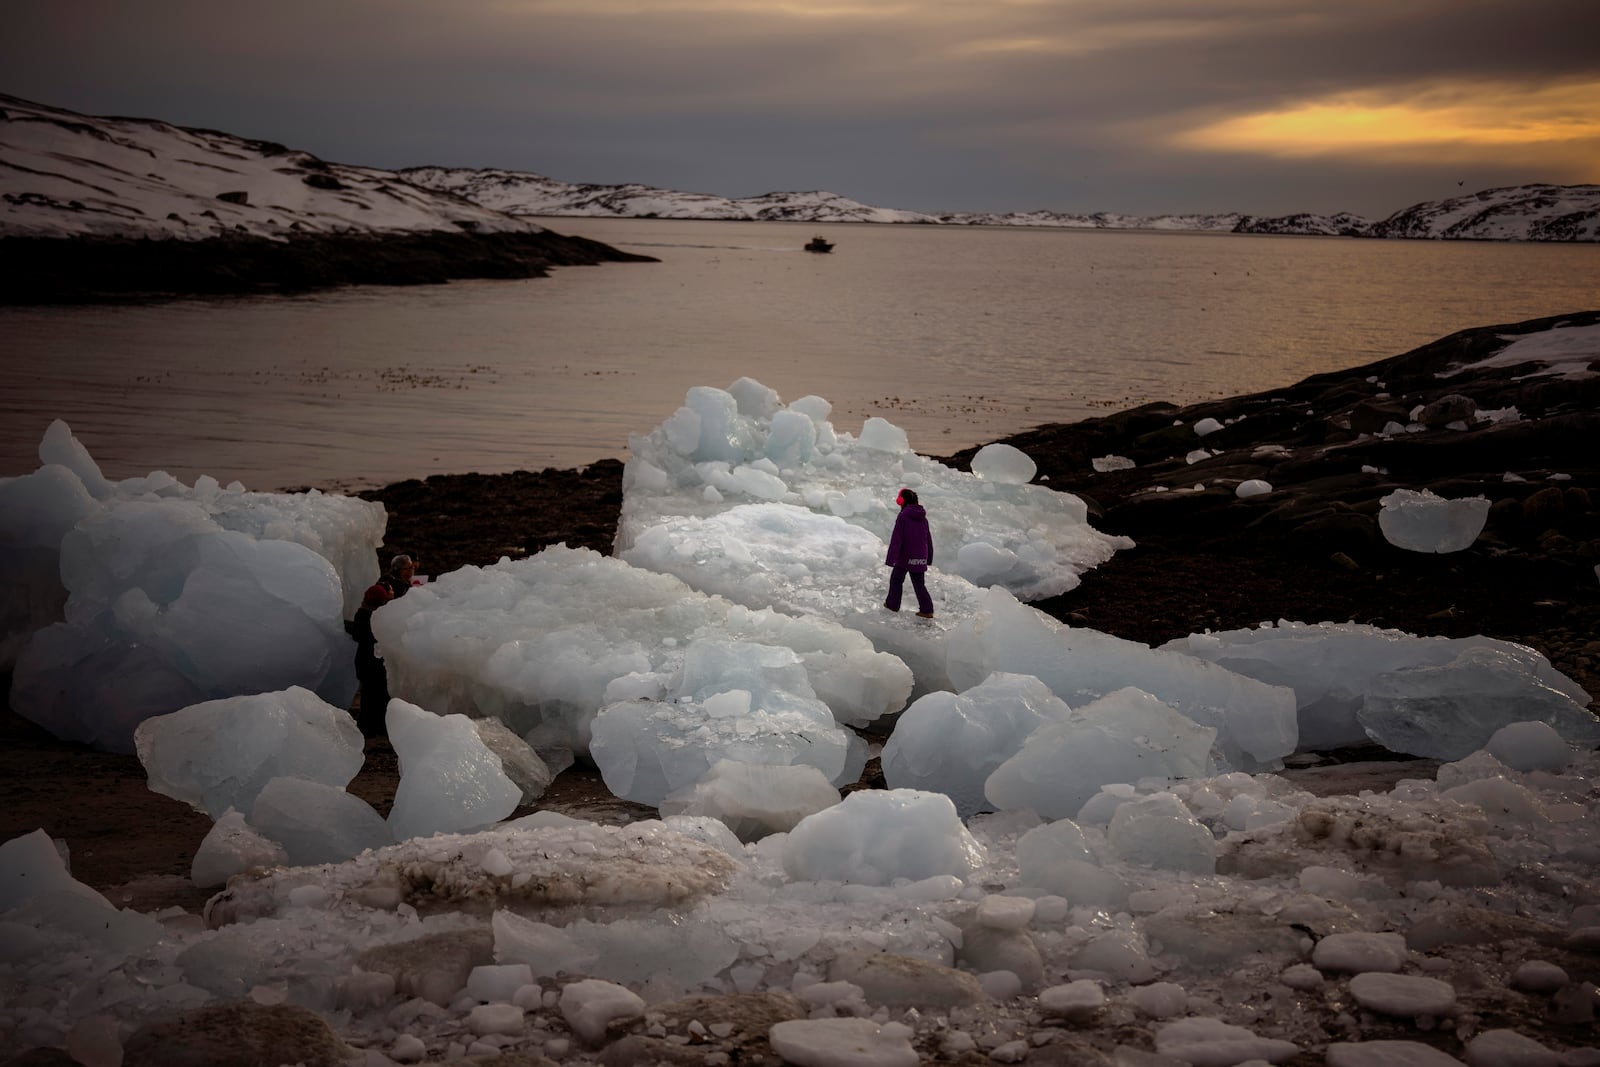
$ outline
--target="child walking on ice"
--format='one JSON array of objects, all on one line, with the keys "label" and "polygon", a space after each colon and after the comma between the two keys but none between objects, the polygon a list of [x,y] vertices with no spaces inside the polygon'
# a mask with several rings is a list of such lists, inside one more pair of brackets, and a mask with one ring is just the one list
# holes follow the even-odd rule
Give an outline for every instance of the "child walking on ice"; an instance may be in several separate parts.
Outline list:
[{"label": "child walking on ice", "polygon": [[904,579],[909,574],[918,605],[917,617],[933,618],[933,603],[926,588],[924,575],[932,560],[933,544],[925,510],[918,502],[918,496],[914,490],[906,488],[900,491],[897,501],[901,508],[890,539],[885,564],[892,567],[888,595],[884,606],[890,611],[898,612],[901,602]]}]

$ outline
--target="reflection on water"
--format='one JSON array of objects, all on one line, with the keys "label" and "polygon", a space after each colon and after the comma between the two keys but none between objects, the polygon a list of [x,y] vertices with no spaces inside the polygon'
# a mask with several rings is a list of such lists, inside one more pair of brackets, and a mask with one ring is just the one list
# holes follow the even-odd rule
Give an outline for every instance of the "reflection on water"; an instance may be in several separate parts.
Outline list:
[{"label": "reflection on water", "polygon": [[[906,427],[918,451],[941,455],[1040,423],[1070,420],[1153,400],[1184,402],[1263,389],[1396,354],[1459,329],[1590,308],[1600,287],[1600,247],[1348,240],[1192,234],[637,220],[551,220],[552,227],[657,256],[662,262],[559,269],[551,278],[400,289],[366,288],[301,297],[179,302],[142,307],[1,309],[0,475],[35,468],[37,442],[51,418],[65,418],[113,478],[165,469],[188,481],[201,472],[259,488],[375,484],[434,473],[574,466],[626,452],[628,434],[647,431],[676,409],[688,387],[754,376],[790,400],[813,393],[833,401],[835,426],[852,433],[873,413]],[[800,251],[815,232],[838,243],[830,256]]]}]

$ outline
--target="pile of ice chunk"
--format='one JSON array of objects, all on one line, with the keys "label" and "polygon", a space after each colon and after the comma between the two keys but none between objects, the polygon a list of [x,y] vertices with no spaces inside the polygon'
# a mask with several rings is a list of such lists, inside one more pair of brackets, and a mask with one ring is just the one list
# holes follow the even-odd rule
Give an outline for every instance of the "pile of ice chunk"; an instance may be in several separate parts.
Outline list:
[{"label": "pile of ice chunk", "polygon": [[1206,660],[1234,672],[1294,691],[1302,750],[1327,750],[1372,739],[1394,751],[1441,759],[1459,759],[1485,745],[1498,728],[1521,720],[1547,722],[1561,737],[1590,744],[1600,742],[1600,720],[1587,709],[1591,696],[1532,648],[1481,636],[1462,638],[1422,637],[1360,624],[1278,622],[1256,628],[1194,635],[1169,642],[1161,649]]},{"label": "pile of ice chunk", "polygon": [[854,791],[839,804],[804,818],[788,835],[783,845],[783,865],[791,878],[887,886],[901,879],[914,882],[941,876],[968,877],[986,858],[982,847],[961,822],[948,796],[912,789]]},{"label": "pile of ice chunk", "polygon": [[981,586],[1001,584],[1026,600],[1054,596],[1078,586],[1081,574],[1133,542],[1092,530],[1081,499],[1027,483],[1035,473],[1032,461],[1010,446],[988,446],[974,461],[971,475],[912,453],[905,432],[880,418],[867,419],[859,436],[838,432],[828,420],[831,404],[812,395],[784,406],[776,392],[749,378],[741,378],[727,390],[704,386],[691,388],[679,410],[649,434],[632,436],[624,480],[624,504],[616,541],[617,554],[627,555],[650,528],[673,516],[703,519],[743,503],[784,503],[838,518],[887,542],[897,514],[896,495],[903,486],[916,489],[929,516],[937,569]]},{"label": "pile of ice chunk", "polygon": [[1200,725],[1152,695],[1133,688],[1123,688],[1042,725],[1000,763],[988,777],[983,788],[991,806],[1001,810],[1028,809],[1048,818],[1073,817],[1104,785],[1207,776],[1215,772],[1211,756],[1216,729]]},{"label": "pile of ice chunk", "polygon": [[294,686],[283,691],[205,702],[143,721],[135,731],[135,747],[152,791],[177,799],[217,820],[229,809],[248,810],[265,785],[275,777],[296,777],[343,789],[360,770],[364,760],[362,738],[349,714]]},{"label": "pile of ice chunk", "polygon": [[[911,671],[895,657],[876,651],[863,636],[829,621],[747,608],[693,591],[676,578],[643,570],[588,550],[557,545],[527,559],[454,571],[375,611],[372,624],[384,656],[392,693],[436,712],[497,717],[540,749],[561,745],[581,754],[589,750],[591,720],[605,706],[640,697],[656,699],[676,691],[688,650],[695,641],[732,642],[785,649],[797,656],[811,689],[841,723],[863,724],[900,709],[911,691]],[[701,678],[696,691],[716,693],[714,680]],[[739,669],[738,657],[722,657],[729,670]]]},{"label": "pile of ice chunk", "polygon": [[[920,697],[901,715],[882,753],[882,770],[888,787],[937,791],[949,796],[963,818],[994,808],[985,795],[985,784],[997,767],[1020,752],[1035,732],[1047,724],[1067,720],[1072,710],[1034,676],[997,672],[964,693],[936,692]],[[1076,805],[1066,814],[1076,814]]]},{"label": "pile of ice chunk", "polygon": [[523,792],[504,770],[501,758],[485,746],[471,720],[465,715],[436,715],[403,700],[391,699],[386,718],[386,731],[398,758],[402,774],[387,821],[394,841],[442,833],[469,832],[487,828],[510,815],[522,800]]},{"label": "pile of ice chunk", "polygon": [[552,776],[535,752],[496,721],[435,714],[396,698],[387,709],[387,731],[399,761],[401,777],[388,820],[345,788],[363,765],[363,741],[350,715],[302,689],[211,701],[145,720],[136,730],[136,748],[152,790],[178,799],[213,818],[214,825],[195,856],[192,871],[195,884],[208,888],[254,867],[341,862],[366,850],[417,837],[482,830],[497,823],[542,792]]},{"label": "pile of ice chunk", "polygon": [[647,683],[652,692],[605,706],[592,722],[590,753],[612,793],[635,802],[658,806],[669,793],[696,784],[717,762],[812,766],[838,786],[857,781],[866,762],[865,745],[856,734],[840,727],[826,705],[816,698],[799,657],[789,648],[700,639],[690,644],[670,691],[662,692],[659,678]]},{"label": "pile of ice chunk", "polygon": [[205,700],[300,686],[345,705],[354,693],[353,649],[341,621],[378,574],[374,550],[382,541],[386,520],[381,504],[312,492],[300,494],[253,493],[203,477],[191,488],[162,472],[111,483],[62,421],[53,422],[40,446],[41,469],[0,483],[0,534],[4,612],[0,649],[13,669],[12,708],[57,736],[117,751],[131,751],[138,722]]},{"label": "pile of ice chunk", "polygon": [[1086,628],[1072,627],[1017,601],[1005,589],[993,588],[986,595],[980,611],[956,626],[947,641],[948,675],[958,690],[971,689],[995,671],[1035,675],[1069,705],[1079,706],[1129,686],[1154,695],[1194,722],[1215,730],[1218,754],[1228,769],[1251,770],[1278,766],[1282,758],[1296,750],[1297,734],[1294,693],[1282,686],[1267,684],[1182,653],[1162,650]]},{"label": "pile of ice chunk", "polygon": [[[916,695],[951,688],[945,667],[945,629],[884,610],[888,571],[883,565],[886,547],[877,535],[834,515],[817,513],[792,503],[739,504],[709,516],[669,516],[642,531],[632,546],[619,552],[619,557],[650,571],[673,575],[700,592],[714,594],[756,610],[770,608],[795,616],[815,616],[861,632],[879,650],[904,660],[915,676]],[[934,566],[925,577],[938,617],[965,618],[980,607],[984,592],[965,579]]]},{"label": "pile of ice chunk", "polygon": [[663,816],[713,817],[727,826],[742,842],[755,841],[772,833],[789,831],[805,817],[840,802],[840,791],[819,769],[805,764],[783,765],[720,760],[692,784],[669,793],[658,807]]}]

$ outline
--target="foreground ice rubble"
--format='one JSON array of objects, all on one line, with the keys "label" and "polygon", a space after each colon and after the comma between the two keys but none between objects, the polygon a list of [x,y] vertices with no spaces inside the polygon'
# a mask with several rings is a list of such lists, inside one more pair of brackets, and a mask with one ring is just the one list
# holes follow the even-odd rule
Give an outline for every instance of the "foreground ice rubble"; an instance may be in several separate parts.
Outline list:
[{"label": "foreground ice rubble", "polygon": [[[1545,1062],[1590,1063],[1594,1054],[1562,1048],[1593,1032],[1600,903],[1592,872],[1600,853],[1600,755],[1570,747],[1558,771],[1544,730],[1506,730],[1494,744],[1507,759],[1543,766],[1519,771],[1484,751],[1440,768],[1438,781],[1403,780],[1389,793],[1316,797],[1273,775],[1226,775],[1124,786],[1095,795],[1077,818],[1045,822],[1022,810],[960,821],[947,798],[914,790],[862,791],[751,845],[707,841],[693,817],[604,827],[548,814],[469,835],[441,835],[378,848],[344,863],[275,869],[236,879],[207,906],[207,930],[173,916],[126,913],[71,878],[60,854],[41,832],[0,845],[0,921],[7,934],[0,979],[32,991],[0,1005],[0,1031],[14,1044],[61,1044],[103,1019],[119,1043],[160,1013],[243,998],[319,1011],[345,1040],[398,1061],[493,1049],[585,1060],[620,1038],[607,1063],[677,1035],[722,1052],[769,1040],[797,1062],[845,1063],[822,1050],[863,1043],[909,1064],[976,1050],[1002,1062],[1052,1050],[1093,1063],[1122,1041],[1190,1063],[1230,1064],[1327,1050],[1327,1063],[1384,1063],[1379,1042],[1425,1041],[1476,1064],[1545,1042]],[[756,1033],[711,1023],[761,1003]],[[833,1021],[824,1028],[772,1024]]]}]

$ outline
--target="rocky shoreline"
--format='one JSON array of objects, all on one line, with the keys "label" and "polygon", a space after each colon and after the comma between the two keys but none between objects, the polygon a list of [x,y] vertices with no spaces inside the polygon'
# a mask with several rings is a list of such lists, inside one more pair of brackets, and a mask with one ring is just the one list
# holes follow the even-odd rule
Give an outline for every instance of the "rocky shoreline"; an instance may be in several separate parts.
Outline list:
[{"label": "rocky shoreline", "polygon": [[0,305],[137,301],[190,296],[232,296],[296,293],[353,285],[420,285],[467,279],[521,279],[547,276],[550,268],[616,262],[657,262],[651,257],[625,252],[595,240],[548,231],[477,233],[443,231],[298,235],[283,240],[244,235],[193,240],[114,238],[0,238]]}]

